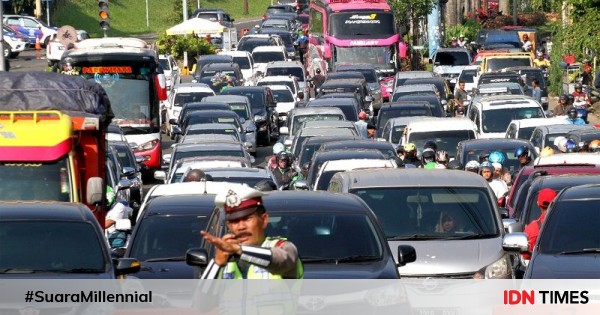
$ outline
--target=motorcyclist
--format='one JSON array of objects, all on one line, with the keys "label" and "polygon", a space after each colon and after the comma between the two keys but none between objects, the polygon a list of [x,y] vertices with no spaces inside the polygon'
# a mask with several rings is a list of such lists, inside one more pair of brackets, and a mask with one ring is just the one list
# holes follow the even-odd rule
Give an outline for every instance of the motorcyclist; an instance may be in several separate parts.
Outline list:
[{"label": "motorcyclist", "polygon": [[515,150],[514,157],[518,159],[520,164],[520,168],[521,168],[530,164],[533,162],[530,155],[529,149],[525,146],[520,146],[522,147],[519,147]]},{"label": "motorcyclist", "polygon": [[579,83],[575,83],[574,86],[575,91],[571,94],[574,98],[574,101],[573,105],[576,106],[580,106],[579,104],[583,103],[586,104],[586,108],[592,105],[591,99],[589,97],[586,93],[582,91],[582,85]]},{"label": "motorcyclist", "polygon": [[285,187],[290,185],[294,181],[298,179],[298,174],[292,169],[291,164],[292,160],[290,154],[284,151],[277,154],[277,166],[272,170],[275,181],[279,187]]},{"label": "motorcyclist", "polygon": [[269,159],[268,163],[268,167],[269,169],[273,169],[278,166],[277,161],[277,155],[281,152],[285,151],[285,147],[283,143],[276,143],[273,147],[273,156]]},{"label": "motorcyclist", "polygon": [[567,121],[572,124],[577,125],[582,125],[586,124],[584,120],[583,119],[578,117],[578,113],[577,109],[573,108],[570,108],[568,112],[568,116]]},{"label": "motorcyclist", "polygon": [[550,62],[546,59],[544,58],[544,54],[540,51],[539,50],[536,54],[537,57],[533,62],[534,67],[545,69],[549,69],[550,67]]},{"label": "motorcyclist", "polygon": [[501,198],[505,194],[507,193],[508,189],[506,183],[502,180],[494,177],[495,167],[489,162],[481,162],[479,170],[480,174],[488,183],[488,184],[492,189],[497,199]]},{"label": "motorcyclist", "polygon": [[435,159],[436,157],[436,153],[433,149],[429,148],[425,148],[427,149],[424,149],[421,155],[421,159],[422,167],[425,169],[435,169],[436,167]]},{"label": "motorcyclist", "polygon": [[479,172],[479,168],[480,164],[479,162],[475,160],[472,160],[468,162],[467,163],[465,166],[465,170],[471,172],[478,174]]},{"label": "motorcyclist", "polygon": [[555,116],[562,116],[567,115],[568,111],[574,107],[569,103],[568,99],[568,95],[564,94],[559,97],[559,104],[554,108],[553,112]]},{"label": "motorcyclist", "polygon": [[415,167],[419,167],[421,166],[421,162],[417,157],[416,146],[412,143],[408,143],[404,145],[404,158],[403,160],[405,165],[410,164],[414,165]]},{"label": "motorcyclist", "polygon": [[588,146],[588,152],[593,153],[599,153],[600,151],[600,140],[596,139],[591,141]]},{"label": "motorcyclist", "polygon": [[433,150],[434,152],[437,151],[437,143],[435,141],[431,140],[427,140],[424,144],[423,148],[424,150],[429,148]]},{"label": "motorcyclist", "polygon": [[440,150],[436,152],[436,161],[437,165],[442,165],[445,167],[447,167],[449,159],[449,156],[447,152],[443,150]]},{"label": "motorcyclist", "polygon": [[315,75],[313,76],[311,80],[314,86],[315,90],[315,96],[316,98],[317,91],[325,81],[325,76],[321,73],[321,69],[317,68],[315,71]]}]

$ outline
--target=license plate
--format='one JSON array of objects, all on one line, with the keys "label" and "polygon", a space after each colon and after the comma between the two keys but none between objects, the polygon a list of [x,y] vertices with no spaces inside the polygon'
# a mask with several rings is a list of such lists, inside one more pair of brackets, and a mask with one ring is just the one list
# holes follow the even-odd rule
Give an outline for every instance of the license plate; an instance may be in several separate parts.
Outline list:
[{"label": "license plate", "polygon": [[415,315],[457,315],[458,313],[459,312],[455,309],[449,308],[415,308],[411,309],[413,310],[412,314]]}]

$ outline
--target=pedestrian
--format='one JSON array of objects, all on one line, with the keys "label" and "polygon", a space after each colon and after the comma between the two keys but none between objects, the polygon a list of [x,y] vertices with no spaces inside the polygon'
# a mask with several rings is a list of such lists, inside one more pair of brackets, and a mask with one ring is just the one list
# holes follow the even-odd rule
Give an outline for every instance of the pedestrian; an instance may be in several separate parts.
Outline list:
[{"label": "pedestrian", "polygon": [[548,188],[544,188],[538,192],[537,204],[540,209],[540,216],[535,220],[526,225],[524,231],[528,237],[528,241],[529,253],[524,253],[523,257],[529,260],[531,252],[533,252],[534,247],[540,232],[540,230],[545,220],[547,210],[551,202],[553,201],[557,194],[553,189]]},{"label": "pedestrian", "polygon": [[537,102],[541,104],[542,103],[541,98],[541,90],[539,85],[539,81],[537,79],[533,79],[535,80],[532,80],[532,98],[534,98]]},{"label": "pedestrian", "polygon": [[367,119],[368,121],[368,116],[365,111],[361,111],[358,116],[359,120],[355,122],[355,125],[358,131],[360,136],[366,139],[370,137],[369,136],[367,128],[368,124]]},{"label": "pedestrian", "polygon": [[584,71],[582,75],[582,79],[581,84],[586,86],[590,86],[593,84],[594,80],[592,72],[593,69],[592,68],[590,64],[589,66],[589,62],[587,59],[584,61],[587,61],[586,66],[584,66]]},{"label": "pedestrian", "polygon": [[325,76],[322,74],[320,69],[318,67],[315,71],[315,75],[312,77],[312,81],[314,85],[315,89],[315,97],[317,93],[316,90],[319,89],[324,82],[325,80]]},{"label": "pedestrian", "polygon": [[305,63],[305,59],[304,59],[308,49],[309,38],[308,37],[308,31],[304,31],[300,30],[298,32],[298,36],[295,42],[297,44],[301,63],[304,65]]},{"label": "pedestrian", "polygon": [[200,231],[206,241],[216,247],[214,259],[209,264],[206,271],[209,278],[230,279],[303,279],[303,267],[296,246],[290,241],[283,238],[266,236],[265,231],[269,222],[269,216],[263,202],[262,197],[266,194],[250,187],[242,186],[235,190],[231,189],[216,196],[215,203],[217,207],[223,207],[225,215],[227,228],[231,232],[220,237],[211,234],[206,231]]},{"label": "pedestrian", "polygon": [[455,110],[459,113],[464,113],[464,108],[466,105],[467,100],[468,102],[468,94],[466,90],[465,89],[465,81],[461,80],[462,81],[459,81],[458,89],[455,89],[454,96],[454,104],[458,107]]},{"label": "pedestrian", "polygon": [[297,100],[295,104],[295,108],[301,108],[306,107],[307,103],[305,99],[305,97],[304,92],[300,91],[299,91],[297,95],[298,100]]}]

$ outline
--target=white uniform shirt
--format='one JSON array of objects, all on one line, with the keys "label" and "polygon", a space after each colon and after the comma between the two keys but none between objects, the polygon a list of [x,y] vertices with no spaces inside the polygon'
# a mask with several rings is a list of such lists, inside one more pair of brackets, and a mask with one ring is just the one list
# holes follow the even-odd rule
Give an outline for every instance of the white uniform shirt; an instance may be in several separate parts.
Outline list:
[{"label": "white uniform shirt", "polygon": [[[127,207],[118,201],[111,209],[107,214],[105,219],[115,221],[122,219],[128,219],[131,214],[132,214],[133,209],[129,207]],[[109,234],[115,232],[116,228],[115,225],[117,224],[114,224],[107,228],[107,233]]]},{"label": "white uniform shirt", "polygon": [[493,180],[488,182],[489,185],[492,189],[497,199],[501,197],[507,192],[508,192],[508,188],[506,184],[503,180],[497,179],[493,179]]}]

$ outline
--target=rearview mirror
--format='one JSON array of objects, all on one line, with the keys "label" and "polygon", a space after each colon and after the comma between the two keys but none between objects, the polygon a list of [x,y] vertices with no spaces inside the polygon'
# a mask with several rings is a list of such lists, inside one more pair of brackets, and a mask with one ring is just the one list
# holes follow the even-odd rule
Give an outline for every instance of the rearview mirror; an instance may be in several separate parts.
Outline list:
[{"label": "rearview mirror", "polygon": [[206,250],[202,248],[191,248],[187,250],[186,255],[186,264],[192,266],[202,267],[206,267],[208,265],[209,257],[208,259],[208,254]]}]

